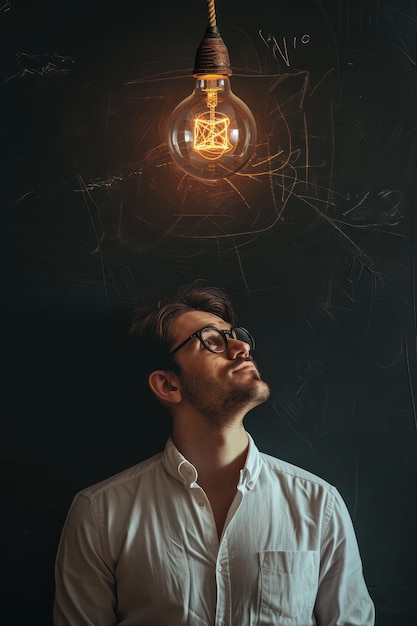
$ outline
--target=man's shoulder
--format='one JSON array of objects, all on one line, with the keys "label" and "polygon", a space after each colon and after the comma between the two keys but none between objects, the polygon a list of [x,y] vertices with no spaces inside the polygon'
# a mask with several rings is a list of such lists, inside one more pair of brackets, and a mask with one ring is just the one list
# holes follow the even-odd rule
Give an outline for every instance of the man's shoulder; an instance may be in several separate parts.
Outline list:
[{"label": "man's shoulder", "polygon": [[273,473],[280,476],[285,480],[299,480],[305,483],[309,483],[311,486],[315,485],[320,488],[332,493],[336,491],[335,487],[325,479],[314,473],[301,467],[271,455],[263,452],[259,453],[263,461],[267,468]]},{"label": "man's shoulder", "polygon": [[81,490],[78,495],[85,496],[89,498],[94,498],[117,489],[128,489],[135,486],[142,478],[147,476],[160,465],[162,452],[158,452],[152,456],[115,474],[108,477]]}]

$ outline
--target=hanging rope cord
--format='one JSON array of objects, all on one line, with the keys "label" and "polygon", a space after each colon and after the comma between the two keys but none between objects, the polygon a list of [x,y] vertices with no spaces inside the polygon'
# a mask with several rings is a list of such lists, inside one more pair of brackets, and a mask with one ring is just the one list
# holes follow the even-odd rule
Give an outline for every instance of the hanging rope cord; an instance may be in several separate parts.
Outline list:
[{"label": "hanging rope cord", "polygon": [[214,0],[207,0],[208,16],[208,23],[209,27],[215,27],[216,25],[216,19],[215,4]]}]

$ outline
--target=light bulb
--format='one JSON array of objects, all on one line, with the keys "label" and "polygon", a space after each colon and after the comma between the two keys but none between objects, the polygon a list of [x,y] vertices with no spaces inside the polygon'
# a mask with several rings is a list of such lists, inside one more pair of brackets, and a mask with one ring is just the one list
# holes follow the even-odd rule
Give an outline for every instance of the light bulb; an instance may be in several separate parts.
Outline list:
[{"label": "light bulb", "polygon": [[257,134],[255,119],[246,104],[232,92],[229,77],[231,73],[226,49],[216,27],[209,26],[197,52],[194,75],[196,79],[194,92],[175,107],[168,121],[168,147],[173,160],[186,173],[196,178],[207,180],[217,180],[227,177],[241,169],[248,161],[255,147]]}]

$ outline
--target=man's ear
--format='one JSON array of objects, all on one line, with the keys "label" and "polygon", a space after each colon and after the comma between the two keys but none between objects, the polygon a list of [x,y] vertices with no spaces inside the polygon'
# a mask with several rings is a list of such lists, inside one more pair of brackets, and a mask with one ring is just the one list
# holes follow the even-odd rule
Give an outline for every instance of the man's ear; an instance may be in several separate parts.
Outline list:
[{"label": "man's ear", "polygon": [[164,403],[169,404],[175,403],[176,404],[180,402],[182,398],[178,376],[173,371],[167,370],[155,370],[149,375],[148,380],[149,386],[152,391],[159,400]]}]

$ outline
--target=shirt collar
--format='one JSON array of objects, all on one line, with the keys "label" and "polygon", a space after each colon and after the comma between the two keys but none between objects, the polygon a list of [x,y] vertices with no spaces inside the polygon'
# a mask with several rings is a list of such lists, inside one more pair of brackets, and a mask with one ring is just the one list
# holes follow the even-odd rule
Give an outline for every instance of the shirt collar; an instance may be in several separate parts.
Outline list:
[{"label": "shirt collar", "polygon": [[248,452],[245,464],[240,474],[240,480],[238,484],[238,488],[245,488],[249,490],[253,489],[258,479],[261,468],[261,455],[251,435],[247,432],[249,443]]},{"label": "shirt collar", "polygon": [[[195,487],[198,479],[198,473],[196,469],[180,452],[176,447],[171,438],[169,438],[166,444],[162,457],[163,464],[167,472],[186,487]],[[240,478],[237,487],[242,490],[247,489],[249,490],[253,489],[260,473],[261,465],[261,458],[260,453],[250,434],[247,433],[249,441],[248,453],[245,464],[240,473]]]}]

